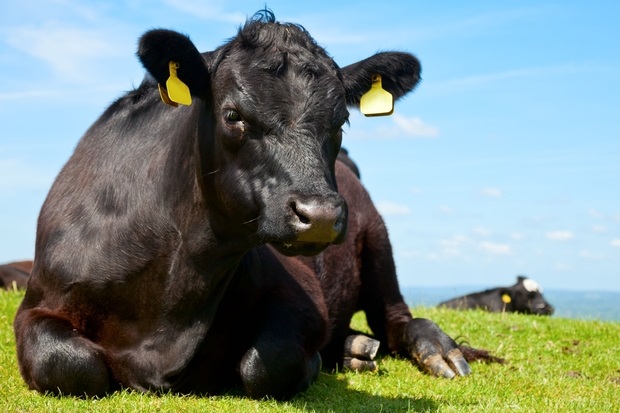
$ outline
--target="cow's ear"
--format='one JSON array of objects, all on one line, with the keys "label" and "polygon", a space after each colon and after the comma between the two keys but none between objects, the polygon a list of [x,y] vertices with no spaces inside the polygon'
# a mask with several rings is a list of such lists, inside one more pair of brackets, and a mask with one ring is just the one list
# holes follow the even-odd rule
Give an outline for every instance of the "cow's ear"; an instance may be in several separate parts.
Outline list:
[{"label": "cow's ear", "polygon": [[191,94],[195,96],[201,96],[206,93],[209,83],[209,73],[205,62],[201,54],[187,36],[174,31],[162,29],[155,29],[147,32],[140,38],[137,53],[138,57],[145,68],[161,86],[165,86],[167,81],[170,77],[170,62],[177,63],[176,75],[189,89]]},{"label": "cow's ear", "polygon": [[416,57],[408,53],[400,52],[381,52],[361,61],[342,68],[342,72],[346,95],[347,104],[350,106],[355,106],[359,107],[360,100],[363,95],[371,89],[373,75],[381,75],[383,88],[392,94],[395,100],[410,92],[418,83],[420,79],[421,68],[420,63]]}]

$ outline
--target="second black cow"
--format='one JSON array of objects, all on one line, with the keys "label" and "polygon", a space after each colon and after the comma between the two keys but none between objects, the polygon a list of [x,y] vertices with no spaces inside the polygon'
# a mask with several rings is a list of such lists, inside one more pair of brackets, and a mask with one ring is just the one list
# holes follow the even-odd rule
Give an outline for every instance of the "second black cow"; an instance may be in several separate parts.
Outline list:
[{"label": "second black cow", "polygon": [[55,182],[43,206],[38,223],[34,266],[27,291],[14,322],[20,371],[30,389],[61,394],[102,395],[120,388],[213,394],[238,385],[250,396],[288,398],[307,388],[320,372],[321,353],[326,364],[340,363],[351,317],[358,309],[364,310],[373,331],[389,350],[408,356],[433,375],[451,377],[471,371],[454,341],[429,319],[413,319],[399,292],[391,249],[385,226],[357,177],[337,160],[343,126],[349,119],[348,107],[357,107],[376,73],[383,77],[383,86],[397,98],[412,90],[419,79],[419,63],[410,53],[382,52],[341,69],[298,24],[277,23],[269,11],[251,18],[228,43],[211,52],[200,54],[187,36],[168,30],[151,30],[140,39],[138,57],[150,74],[139,87],[112,104],[86,133]]},{"label": "second black cow", "polygon": [[462,310],[469,309],[481,309],[492,312],[515,312],[528,314],[547,315],[552,315],[554,311],[553,306],[546,301],[542,294],[542,289],[537,282],[529,278],[522,276],[517,276],[517,284],[507,287],[498,287],[479,292],[469,294],[454,298],[440,303],[438,306]]}]

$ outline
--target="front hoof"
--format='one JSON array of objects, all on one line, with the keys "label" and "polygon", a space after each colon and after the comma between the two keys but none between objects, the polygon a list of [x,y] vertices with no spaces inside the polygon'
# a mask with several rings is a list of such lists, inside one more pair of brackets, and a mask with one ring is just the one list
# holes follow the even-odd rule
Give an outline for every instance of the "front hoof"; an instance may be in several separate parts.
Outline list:
[{"label": "front hoof", "polygon": [[343,369],[350,370],[358,372],[363,372],[367,371],[374,372],[378,369],[376,362],[371,360],[362,360],[352,357],[344,357],[343,364]]},{"label": "front hoof", "polygon": [[380,342],[367,336],[359,334],[361,335],[352,335],[347,337],[345,344],[344,355],[363,360],[374,360],[380,346]]}]

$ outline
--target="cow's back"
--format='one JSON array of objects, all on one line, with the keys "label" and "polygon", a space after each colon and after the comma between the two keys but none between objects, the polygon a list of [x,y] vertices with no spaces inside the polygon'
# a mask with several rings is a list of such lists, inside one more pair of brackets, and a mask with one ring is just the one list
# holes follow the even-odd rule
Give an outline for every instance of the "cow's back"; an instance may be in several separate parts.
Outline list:
[{"label": "cow's back", "polygon": [[32,261],[18,261],[0,265],[0,287],[8,290],[15,289],[24,289],[27,287],[28,281],[32,267]]}]

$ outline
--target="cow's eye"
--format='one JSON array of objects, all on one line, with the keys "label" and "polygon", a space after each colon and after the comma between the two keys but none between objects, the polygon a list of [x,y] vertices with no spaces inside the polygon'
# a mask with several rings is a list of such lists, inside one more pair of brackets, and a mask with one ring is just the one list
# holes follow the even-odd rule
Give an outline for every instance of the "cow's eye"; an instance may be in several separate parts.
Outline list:
[{"label": "cow's eye", "polygon": [[225,117],[227,122],[233,123],[241,121],[241,117],[239,113],[237,111],[233,110],[228,110],[227,112],[226,110]]}]

